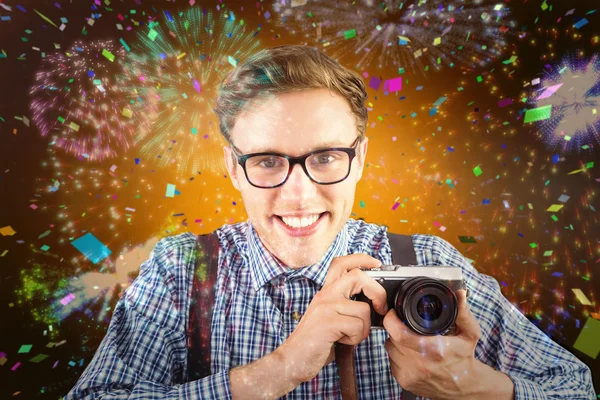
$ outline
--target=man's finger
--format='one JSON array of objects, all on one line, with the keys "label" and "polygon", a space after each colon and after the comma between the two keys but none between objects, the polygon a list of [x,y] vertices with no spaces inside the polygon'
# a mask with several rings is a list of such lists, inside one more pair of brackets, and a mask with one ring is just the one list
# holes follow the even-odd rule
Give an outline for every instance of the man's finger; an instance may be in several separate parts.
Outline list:
[{"label": "man's finger", "polygon": [[461,289],[456,292],[458,303],[458,313],[456,321],[456,324],[459,329],[459,334],[468,338],[478,340],[481,335],[480,325],[471,311],[468,305],[465,290]]},{"label": "man's finger", "polygon": [[370,331],[371,321],[370,317],[371,313],[370,306],[363,302],[359,302],[346,299],[342,299],[336,303],[335,308],[338,314],[346,316],[355,317],[360,319],[364,321],[364,335],[368,336]]},{"label": "man's finger", "polygon": [[383,324],[390,337],[397,346],[405,347],[411,349],[421,352],[423,345],[422,344],[424,337],[414,332],[403,323],[399,318],[395,310],[396,309],[390,309],[384,317]]},{"label": "man's finger", "polygon": [[331,323],[334,324],[340,335],[339,339],[337,341],[344,344],[353,345],[357,345],[368,336],[369,330],[365,323],[365,321],[360,318],[338,314],[331,318]]},{"label": "man's finger", "polygon": [[356,268],[366,268],[370,269],[380,267],[382,262],[364,253],[358,253],[334,258],[330,265],[323,288],[324,288],[330,285],[343,275],[349,271]]},{"label": "man's finger", "polygon": [[344,275],[335,282],[335,289],[339,294],[341,296],[348,299],[352,296],[362,292],[367,298],[371,300],[373,307],[380,315],[384,315],[386,311],[387,301],[387,293],[381,284],[379,284],[376,280],[369,276],[363,271],[358,269],[354,269]]}]

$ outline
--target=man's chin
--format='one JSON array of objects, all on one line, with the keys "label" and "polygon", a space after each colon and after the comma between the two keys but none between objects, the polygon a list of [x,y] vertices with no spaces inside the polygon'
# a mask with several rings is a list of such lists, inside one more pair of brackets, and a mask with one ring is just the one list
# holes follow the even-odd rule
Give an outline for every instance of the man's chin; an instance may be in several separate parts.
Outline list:
[{"label": "man's chin", "polygon": [[303,259],[294,259],[289,262],[284,262],[281,260],[279,260],[284,267],[291,269],[300,269],[305,268],[314,264],[318,262],[320,260],[316,259],[310,260],[302,258]]},{"label": "man's chin", "polygon": [[[268,251],[283,265],[289,268],[297,269],[312,265],[320,261],[329,247],[331,239],[327,234],[327,229],[319,229],[314,234],[307,236],[289,236],[279,227],[268,223],[261,226],[258,233]],[[323,247],[325,242],[329,242],[327,246]],[[330,223],[329,219],[322,222]],[[329,228],[327,225],[320,228]]]},{"label": "man's chin", "polygon": [[296,269],[306,267],[319,262],[323,255],[321,250],[309,245],[300,245],[296,244],[287,246],[283,249],[277,249],[282,250],[274,254],[277,259],[284,265],[289,268]]}]

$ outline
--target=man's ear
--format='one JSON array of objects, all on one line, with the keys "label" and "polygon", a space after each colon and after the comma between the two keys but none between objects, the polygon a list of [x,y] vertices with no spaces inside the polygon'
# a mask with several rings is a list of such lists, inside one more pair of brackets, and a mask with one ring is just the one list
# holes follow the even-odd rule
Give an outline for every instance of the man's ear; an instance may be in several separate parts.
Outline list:
[{"label": "man's ear", "polygon": [[357,148],[357,166],[358,171],[357,182],[362,178],[363,171],[367,152],[368,144],[368,137],[365,136],[358,147]]},{"label": "man's ear", "polygon": [[223,146],[224,155],[224,159],[228,173],[234,187],[240,192],[240,189],[237,174],[237,163],[234,162],[234,155],[232,150],[230,146]]}]

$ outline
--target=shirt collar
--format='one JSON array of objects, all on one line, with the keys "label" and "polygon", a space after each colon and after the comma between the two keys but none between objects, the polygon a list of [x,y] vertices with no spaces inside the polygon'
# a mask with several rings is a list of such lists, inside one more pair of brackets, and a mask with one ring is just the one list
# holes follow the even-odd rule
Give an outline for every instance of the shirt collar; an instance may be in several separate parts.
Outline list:
[{"label": "shirt collar", "polygon": [[345,224],[332,243],[320,261],[308,266],[298,269],[290,269],[278,260],[266,249],[250,221],[248,219],[246,228],[248,248],[247,248],[246,259],[249,263],[250,272],[252,277],[254,289],[257,291],[267,283],[271,282],[275,278],[282,276],[287,281],[301,277],[307,278],[315,282],[319,288],[323,286],[331,261],[336,257],[346,255],[348,250],[348,223]]}]

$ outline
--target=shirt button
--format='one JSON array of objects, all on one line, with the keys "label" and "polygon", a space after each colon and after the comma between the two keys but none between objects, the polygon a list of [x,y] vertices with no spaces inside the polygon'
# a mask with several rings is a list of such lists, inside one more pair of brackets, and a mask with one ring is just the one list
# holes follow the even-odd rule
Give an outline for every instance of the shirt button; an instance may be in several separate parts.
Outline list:
[{"label": "shirt button", "polygon": [[292,315],[292,319],[295,321],[299,321],[300,320],[302,316],[300,312],[295,311],[290,315]]}]

